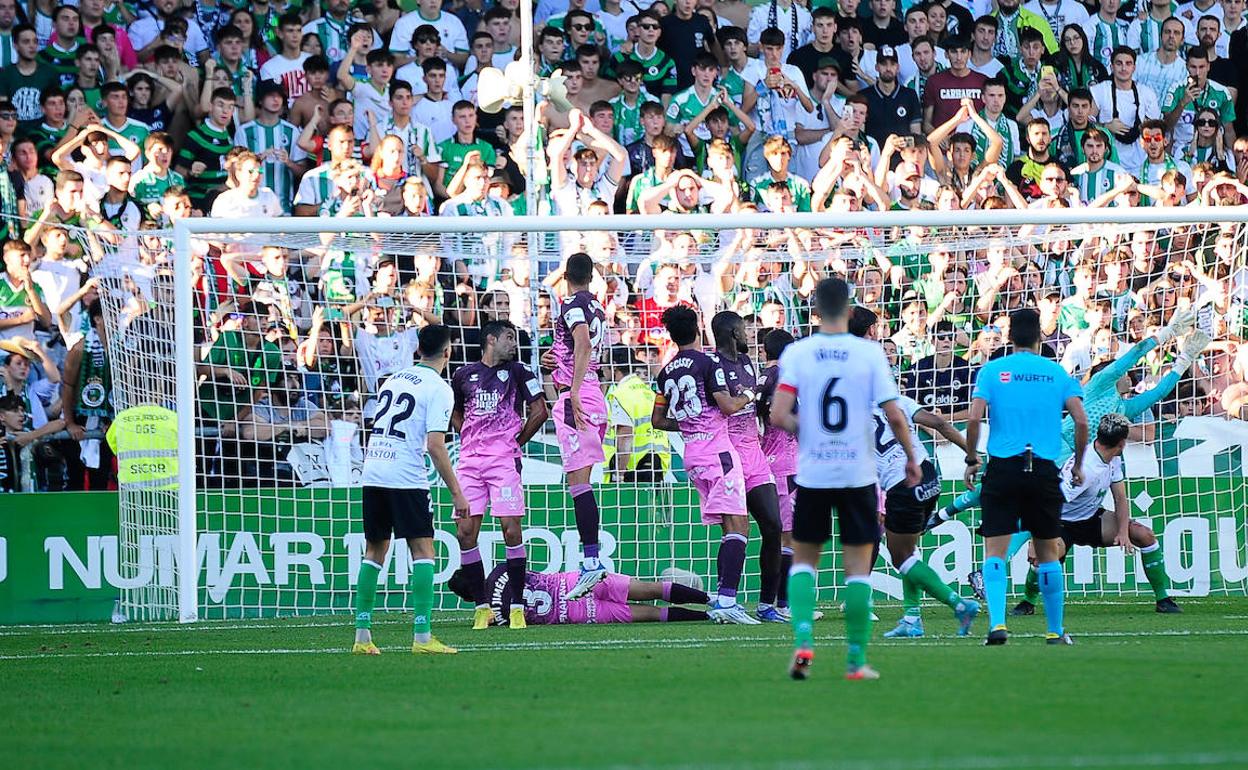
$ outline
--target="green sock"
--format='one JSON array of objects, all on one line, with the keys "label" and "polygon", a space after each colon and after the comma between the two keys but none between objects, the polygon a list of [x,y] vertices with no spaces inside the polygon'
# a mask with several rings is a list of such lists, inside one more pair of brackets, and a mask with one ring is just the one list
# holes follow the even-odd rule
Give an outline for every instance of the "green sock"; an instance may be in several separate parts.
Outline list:
[{"label": "green sock", "polygon": [[813,626],[816,597],[816,574],[813,567],[806,565],[796,565],[791,569],[788,579],[788,596],[796,647],[813,647]]},{"label": "green sock", "polygon": [[432,560],[421,559],[413,561],[409,582],[409,587],[414,613],[413,631],[416,636],[429,635],[431,631],[431,617],[434,595],[433,581],[434,573],[434,565]]},{"label": "green sock", "polygon": [[357,630],[371,629],[372,614],[375,606],[377,586],[380,570],[380,566],[373,562],[364,559],[361,563],[357,578],[355,626]]},{"label": "green sock", "polygon": [[905,573],[901,576],[903,591],[903,603],[904,617],[912,619],[919,619],[921,616],[921,598],[922,592],[920,587],[911,579]]},{"label": "green sock", "polygon": [[1034,605],[1039,604],[1040,593],[1039,580],[1037,572],[1034,566],[1030,566],[1025,581],[1024,596],[1024,600]]},{"label": "green sock", "polygon": [[949,586],[941,581],[934,571],[923,561],[915,556],[909,561],[910,565],[904,577],[939,601],[954,609],[961,601],[961,597]]},{"label": "green sock", "polygon": [[1154,592],[1157,602],[1168,598],[1168,577],[1165,570],[1163,553],[1159,544],[1155,543],[1151,550],[1146,551],[1141,548],[1141,556],[1146,576]]},{"label": "green sock", "polygon": [[866,649],[871,633],[872,624],[871,620],[872,588],[867,577],[849,578],[845,591],[845,612],[848,648],[848,664],[852,669],[866,664]]}]

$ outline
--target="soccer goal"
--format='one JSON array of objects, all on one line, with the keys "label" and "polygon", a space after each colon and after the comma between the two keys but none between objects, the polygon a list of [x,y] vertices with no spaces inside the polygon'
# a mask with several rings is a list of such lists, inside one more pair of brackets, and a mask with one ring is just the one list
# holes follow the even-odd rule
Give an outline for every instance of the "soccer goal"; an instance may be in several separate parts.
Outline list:
[{"label": "soccer goal", "polygon": [[[800,337],[811,329],[809,297],[819,277],[841,274],[888,326],[882,334],[905,393],[956,419],[969,401],[974,370],[1006,343],[1009,310],[1035,305],[1045,319],[1046,338],[1067,365],[1084,373],[1164,325],[1176,307],[1194,306],[1214,343],[1174,391],[1142,418],[1127,457],[1132,516],[1149,521],[1162,540],[1175,589],[1192,594],[1243,594],[1248,588],[1243,451],[1248,432],[1240,417],[1248,397],[1226,386],[1231,368],[1248,366],[1248,350],[1239,352],[1248,307],[1248,208],[861,212],[857,213],[478,218],[330,218],[178,221],[172,232],[143,232],[119,239],[99,265],[118,407],[157,403],[177,409],[179,485],[170,490],[123,485],[121,492],[121,605],[128,618],[183,620],[348,612],[364,544],[359,519],[359,474],[378,382],[413,359],[416,326],[442,320],[456,328],[452,368],[478,358],[483,321],[506,318],[522,329],[519,356],[536,369],[549,347],[564,257],[583,250],[600,266],[594,285],[610,317],[600,363],[604,388],[648,383],[671,348],[659,320],[663,309],[681,301],[699,308],[708,330],[713,313],[730,309],[746,317],[754,362],[764,365],[763,339],[774,328]],[[594,471],[608,567],[645,579],[666,575],[706,584],[714,578],[714,534],[699,524],[698,501],[682,469],[679,437],[647,433],[649,410],[634,397],[613,407],[611,449],[623,456]],[[574,570],[580,545],[550,425],[523,448],[530,568],[547,571]],[[1067,590],[1090,598],[1148,591],[1138,557],[1076,549]],[[974,510],[926,535],[922,548],[941,578],[962,584],[980,559]],[[435,485],[439,608],[466,607],[444,586],[461,561],[446,495]],[[377,610],[402,609],[409,562],[405,547],[395,546],[383,567]],[[945,483],[945,502],[961,489],[962,453],[925,437]],[[1173,342],[1133,366],[1131,388],[1146,389],[1167,369]],[[480,544],[487,571],[504,556],[498,527],[486,521]],[[834,599],[841,566],[828,559],[820,576],[823,601]],[[875,582],[879,597],[900,597],[899,580],[882,569]],[[145,243],[166,238],[171,277]],[[748,596],[758,589],[753,543],[744,586]]]}]

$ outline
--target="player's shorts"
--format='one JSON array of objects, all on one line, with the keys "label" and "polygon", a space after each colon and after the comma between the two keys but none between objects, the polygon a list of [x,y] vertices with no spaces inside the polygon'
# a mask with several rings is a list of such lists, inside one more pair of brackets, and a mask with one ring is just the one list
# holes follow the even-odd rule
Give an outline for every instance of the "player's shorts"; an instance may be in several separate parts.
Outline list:
[{"label": "player's shorts", "polygon": [[767,484],[773,484],[777,481],[772,473],[770,465],[758,441],[734,441],[734,447],[741,461],[746,492]]},{"label": "player's shorts", "polygon": [[702,523],[709,525],[721,525],[724,515],[747,515],[745,483],[740,461],[734,451],[725,451],[718,454],[718,462],[690,466],[686,469],[690,480],[699,494]]},{"label": "player's shorts", "polygon": [[1078,521],[1061,521],[1061,536],[1068,551],[1072,545],[1082,545],[1100,548],[1105,546],[1103,530],[1103,523],[1104,509],[1098,509],[1096,513],[1090,518]]},{"label": "player's shorts", "polygon": [[[628,602],[629,576],[610,572],[607,577],[593,588],[590,596],[578,600],[567,602],[567,624],[632,623],[632,614]],[[574,573],[569,573],[569,582],[564,585],[569,589],[575,582]]]},{"label": "player's shorts", "polygon": [[433,519],[428,490],[422,489],[392,489],[365,485],[362,489],[363,524],[366,541],[377,542],[397,538],[432,538],[434,534]]},{"label": "player's shorts", "polygon": [[792,533],[793,539],[798,542],[822,545],[831,538],[831,515],[835,509],[841,543],[845,545],[863,545],[872,544],[879,541],[879,528],[877,508],[878,501],[877,486],[872,484],[854,488],[834,488],[826,489],[797,486],[794,507]]},{"label": "player's shorts", "polygon": [[935,509],[940,495],[940,484],[935,467],[930,460],[925,460],[921,465],[922,479],[916,487],[908,487],[903,479],[887,491],[884,504],[885,516],[884,521],[886,529],[897,534],[921,534],[928,518]]},{"label": "player's shorts", "polygon": [[565,472],[573,472],[604,461],[605,457],[603,443],[607,431],[608,411],[605,399],[597,384],[588,384],[580,389],[580,400],[587,424],[584,429],[578,429],[572,412],[570,390],[560,393],[555,403],[554,422]]},{"label": "player's shorts", "polygon": [[797,488],[795,475],[787,475],[777,479],[777,491],[782,532],[791,532],[793,527],[793,517],[796,489]]},{"label": "player's shorts", "polygon": [[484,516],[487,506],[494,517],[520,517],[525,513],[524,493],[521,481],[521,458],[491,457],[465,457],[461,455],[459,463],[455,470],[462,490],[468,502],[471,516]]},{"label": "player's shorts", "polygon": [[1021,531],[1029,531],[1035,539],[1056,539],[1061,535],[1060,515],[1064,500],[1060,485],[1059,467],[1051,461],[1039,458],[1032,458],[1032,470],[1027,472],[1025,455],[1004,458],[991,457],[983,476],[980,503],[982,513],[981,534],[985,537],[1011,535]]}]

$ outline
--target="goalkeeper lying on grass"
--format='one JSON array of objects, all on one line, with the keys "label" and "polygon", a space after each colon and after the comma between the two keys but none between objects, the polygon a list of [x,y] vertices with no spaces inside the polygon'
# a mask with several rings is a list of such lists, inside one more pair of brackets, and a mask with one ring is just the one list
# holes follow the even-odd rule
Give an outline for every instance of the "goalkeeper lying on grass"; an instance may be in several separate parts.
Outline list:
[{"label": "goalkeeper lying on grass", "polygon": [[[708,619],[707,611],[629,603],[658,599],[673,604],[706,605],[709,600],[706,592],[673,582],[646,582],[621,574],[611,573],[586,596],[575,600],[566,599],[567,593],[577,582],[580,573],[574,571],[548,574],[527,571],[523,594],[527,624],[587,624],[648,622],[704,621]],[[512,603],[513,590],[504,564],[493,569],[486,579],[487,597],[494,615],[493,625],[507,625],[507,609]],[[448,587],[463,600],[473,602],[470,588],[461,568],[448,580]]]}]

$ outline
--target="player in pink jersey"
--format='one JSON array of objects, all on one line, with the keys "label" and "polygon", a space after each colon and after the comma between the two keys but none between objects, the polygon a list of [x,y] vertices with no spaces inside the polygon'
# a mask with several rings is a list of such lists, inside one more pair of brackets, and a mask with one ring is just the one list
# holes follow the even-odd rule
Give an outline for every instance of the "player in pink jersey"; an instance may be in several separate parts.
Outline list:
[{"label": "player in pink jersey", "polygon": [[741,410],[728,417],[728,434],[742,464],[748,512],[758,525],[761,538],[759,557],[760,571],[760,595],[754,615],[764,622],[786,623],[786,618],[776,610],[777,590],[780,582],[781,530],[779,507],[775,480],[761,445],[761,431],[755,398],[757,393],[757,371],[748,354],[749,347],[744,319],[734,311],[721,311],[712,318],[711,330],[716,342],[716,351],[724,371],[730,396],[747,396],[751,399]]},{"label": "player in pink jersey", "polygon": [[[514,578],[509,570],[500,565],[492,570],[487,580],[489,601],[494,613],[492,620],[495,625],[509,624],[509,614],[503,609],[521,604],[525,607],[524,619],[527,624],[588,624],[653,622],[706,621],[708,612],[680,607],[656,607],[650,604],[629,603],[659,600],[673,604],[705,605],[709,598],[705,592],[674,582],[645,582],[626,575],[611,573],[586,595],[578,599],[570,599],[568,593],[579,579],[579,572],[544,573],[528,572],[524,574],[522,595],[518,598],[512,588]],[[448,587],[466,601],[472,600],[461,569],[448,580]]]},{"label": "player in pink jersey", "polygon": [[770,424],[768,416],[779,376],[778,362],[781,352],[795,340],[786,330],[774,329],[765,336],[763,343],[766,365],[758,379],[758,412],[764,423],[761,445],[776,483],[781,529],[781,578],[777,591],[776,609],[782,617],[790,619],[787,596],[787,575],[793,560],[792,535],[794,498],[796,489],[797,442],[794,436]]},{"label": "player in pink jersey", "polygon": [[607,427],[608,409],[597,375],[601,349],[606,333],[605,310],[589,289],[593,274],[593,261],[586,253],[575,253],[566,260],[565,277],[569,294],[560,304],[555,322],[553,350],[554,370],[552,379],[559,394],[555,404],[554,421],[583,552],[579,580],[570,593],[572,600],[581,597],[607,576],[599,560],[599,508],[589,482],[593,466],[605,459],[603,444]]},{"label": "player in pink jersey", "polygon": [[696,311],[679,304],[664,311],[661,319],[678,351],[660,372],[656,383],[658,392],[650,421],[656,429],[680,432],[684,440],[684,464],[690,480],[700,496],[702,523],[721,526],[723,532],[718,554],[718,594],[708,613],[719,623],[759,624],[736,600],[744,564],[749,523],[746,511],[745,483],[741,461],[735,450],[727,428],[728,415],[734,414],[753,402],[753,394],[733,396],[729,393],[724,370],[718,358],[700,351],[700,323]]},{"label": "player in pink jersey", "polygon": [[[460,456],[456,471],[469,504],[469,516],[455,519],[462,560],[476,606],[473,629],[484,629],[489,625],[490,610],[486,600],[485,577],[477,544],[482,520],[487,507],[500,523],[506,548],[507,566],[519,580],[526,570],[527,555],[522,536],[521,520],[525,510],[520,470],[522,447],[543,425],[549,415],[538,379],[529,368],[515,359],[519,339],[515,326],[507,320],[494,320],[482,327],[481,361],[460,368],[451,380],[454,397],[453,425],[460,435]],[[524,627],[523,604],[512,607],[514,629]]]}]

